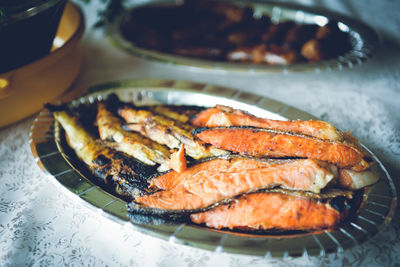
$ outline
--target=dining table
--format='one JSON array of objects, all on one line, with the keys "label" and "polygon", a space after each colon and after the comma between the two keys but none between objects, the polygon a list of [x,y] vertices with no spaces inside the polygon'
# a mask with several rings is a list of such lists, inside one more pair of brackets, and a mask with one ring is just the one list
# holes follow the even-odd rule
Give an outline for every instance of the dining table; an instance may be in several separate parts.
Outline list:
[{"label": "dining table", "polygon": [[[314,256],[305,254],[295,257],[256,256],[206,250],[161,239],[137,230],[130,222],[122,224],[103,213],[97,211],[81,200],[73,197],[52,177],[44,173],[31,151],[29,137],[31,128],[37,114],[0,129],[0,266],[212,266],[400,266],[400,215],[398,207],[390,223],[373,236],[369,236],[361,243],[347,249]],[[105,82],[138,79],[161,79],[184,80],[229,87],[273,99],[309,113],[322,120],[327,121],[344,131],[349,131],[376,155],[386,168],[397,189],[400,182],[400,2],[391,0],[330,1],[326,0],[298,0],[297,4],[335,12],[363,22],[373,28],[379,34],[380,46],[372,58],[364,62],[339,69],[316,71],[245,73],[211,71],[169,64],[138,57],[128,53],[111,44],[103,27],[95,27],[98,18],[98,11],[104,7],[103,1],[75,1],[85,15],[86,30],[80,45],[82,56],[81,70],[76,80],[68,90],[82,95],[91,86]]]}]

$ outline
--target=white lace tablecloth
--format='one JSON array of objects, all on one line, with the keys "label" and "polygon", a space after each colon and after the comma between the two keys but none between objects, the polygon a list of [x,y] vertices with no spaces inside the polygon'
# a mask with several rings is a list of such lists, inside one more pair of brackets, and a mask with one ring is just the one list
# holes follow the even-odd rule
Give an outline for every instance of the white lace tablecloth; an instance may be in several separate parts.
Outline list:
[{"label": "white lace tablecloth", "polygon": [[[337,254],[332,254],[322,257],[305,257],[293,259],[273,259],[216,253],[169,243],[140,233],[127,226],[122,226],[97,213],[73,199],[41,172],[31,153],[28,140],[33,117],[0,130],[0,265],[5,266],[215,266],[266,266],[270,265],[285,266],[348,266],[352,265],[373,266],[400,266],[400,217],[398,211],[391,224],[378,234],[361,245]],[[315,3],[362,20],[375,27],[384,40],[383,48],[372,61],[356,68],[324,73],[269,74],[254,76],[219,74],[207,72],[197,72],[147,61],[127,55],[108,44],[101,31],[89,28],[81,44],[84,54],[83,68],[74,88],[83,89],[93,84],[111,80],[154,77],[191,80],[228,86],[255,93],[287,103],[333,123],[340,129],[348,129],[377,155],[389,170],[394,180],[399,184],[400,142],[400,32],[400,2],[387,0],[383,1],[364,0],[360,1],[315,1]],[[97,3],[83,7],[90,26],[95,20]],[[314,1],[303,1],[304,4],[314,4]]]}]

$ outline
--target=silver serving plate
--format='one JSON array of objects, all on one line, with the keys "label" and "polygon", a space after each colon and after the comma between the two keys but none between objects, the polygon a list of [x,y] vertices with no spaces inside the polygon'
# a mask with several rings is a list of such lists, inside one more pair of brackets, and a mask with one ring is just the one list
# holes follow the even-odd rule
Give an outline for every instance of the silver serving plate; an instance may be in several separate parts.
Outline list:
[{"label": "silver serving plate", "polygon": [[[140,232],[171,242],[218,252],[224,252],[259,256],[288,257],[298,257],[304,255],[323,255],[334,252],[340,252],[363,242],[383,229],[391,220],[397,204],[397,193],[392,179],[380,161],[371,153],[378,164],[380,173],[380,181],[372,189],[363,204],[358,215],[337,229],[298,234],[253,234],[211,229],[197,225],[189,224],[170,225],[166,224],[139,224],[131,222],[127,214],[126,202],[108,193],[100,186],[96,185],[84,175],[84,167],[74,164],[60,141],[61,133],[59,124],[55,122],[51,113],[44,109],[33,122],[30,138],[31,150],[38,164],[51,180],[71,194],[71,198],[77,199],[106,217],[123,224],[127,224]],[[166,80],[153,80],[137,80],[108,83],[93,87],[88,95],[79,98],[68,104],[74,107],[84,103],[93,103],[98,100],[104,100],[109,93],[116,93],[123,101],[133,101],[136,105],[159,104],[214,106],[216,104],[222,104],[246,110],[258,116],[274,119],[298,119],[307,120],[315,118],[309,114],[279,102],[260,96],[224,87],[207,84],[184,81]]]},{"label": "silver serving plate", "polygon": [[[240,0],[228,1],[243,6],[250,6],[254,11],[254,16],[268,15],[274,23],[290,20],[302,24],[316,24],[322,26],[332,19],[338,22],[338,27],[343,31],[348,32],[351,38],[352,48],[345,54],[333,59],[318,62],[300,63],[284,65],[250,64],[235,62],[224,62],[208,60],[204,60],[192,57],[187,57],[166,53],[151,49],[140,48],[124,38],[120,32],[120,25],[124,16],[129,10],[126,11],[112,22],[106,25],[106,34],[110,42],[117,47],[127,52],[143,58],[166,63],[172,65],[184,66],[188,69],[197,71],[202,70],[210,70],[214,72],[237,72],[255,74],[255,73],[276,72],[281,72],[285,74],[296,71],[313,71],[318,73],[322,71],[341,70],[344,68],[351,68],[362,64],[373,56],[380,45],[380,39],[376,32],[367,25],[354,19],[336,14],[328,11],[291,4],[266,1],[249,0],[249,1]],[[134,8],[146,5],[164,5],[172,6],[177,5],[183,1],[163,0],[159,1],[133,1],[131,7]]]}]

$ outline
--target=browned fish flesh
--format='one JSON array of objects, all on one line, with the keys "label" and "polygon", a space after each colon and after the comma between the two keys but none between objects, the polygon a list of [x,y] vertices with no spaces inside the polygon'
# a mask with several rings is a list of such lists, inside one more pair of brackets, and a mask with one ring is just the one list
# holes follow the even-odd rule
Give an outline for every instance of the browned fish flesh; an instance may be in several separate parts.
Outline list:
[{"label": "browned fish flesh", "polygon": [[342,188],[343,188],[351,190],[358,190],[365,187],[370,186],[377,183],[379,180],[379,175],[376,164],[375,166],[374,164],[371,168],[365,171],[359,172],[351,170],[345,169],[340,169],[339,172],[338,181],[338,185]]},{"label": "browned fish flesh", "polygon": [[196,116],[199,112],[204,110],[205,108],[197,106],[193,106],[181,105],[180,106],[174,105],[155,105],[153,106],[148,106],[149,110],[153,112],[164,116],[182,123],[189,123],[192,117]]},{"label": "browned fish flesh", "polygon": [[309,158],[328,162],[336,165],[341,168],[347,168],[356,171],[362,171],[367,169],[372,165],[373,161],[372,157],[367,153],[355,146],[346,143],[329,141],[305,136],[258,128],[246,127],[218,127],[214,128],[198,128],[194,131],[194,135],[204,142],[212,145],[218,148],[246,155],[257,157],[296,157]]},{"label": "browned fish flesh", "polygon": [[184,172],[179,173],[172,171],[161,176],[152,181],[150,185],[166,189],[153,194],[136,198],[134,201],[138,206],[153,209],[176,211],[183,210],[196,210],[206,208],[225,199],[231,198],[246,192],[267,188],[279,187],[294,190],[308,191],[318,193],[335,177],[337,169],[331,165],[309,159],[266,161],[262,162],[257,160],[238,157],[227,159],[217,159],[206,161],[188,168]]},{"label": "browned fish flesh", "polygon": [[75,152],[78,158],[81,159],[95,176],[104,180],[106,184],[117,184],[123,192],[123,195],[132,198],[145,194],[152,193],[149,191],[147,179],[156,172],[155,167],[143,164],[143,163],[107,147],[99,140],[86,131],[77,119],[65,111],[54,111],[53,114],[55,118],[61,125],[65,131],[66,135],[66,139],[69,145]]},{"label": "browned fish flesh", "polygon": [[169,166],[170,152],[168,148],[153,141],[136,132],[128,132],[121,128],[122,121],[110,111],[106,108],[106,104],[103,102],[98,102],[98,109],[96,121],[100,137],[103,140],[108,140],[113,141],[113,146],[116,150],[121,151],[131,156],[136,158],[146,164],[153,165],[157,163],[161,165],[161,170],[168,170]]},{"label": "browned fish flesh", "polygon": [[343,140],[343,133],[335,128],[332,124],[322,121],[315,120],[303,121],[298,120],[286,121],[260,118],[241,110],[234,109],[230,107],[221,105],[216,106],[208,109],[201,112],[191,121],[194,126],[199,127],[219,127],[242,126],[249,126],[274,130],[304,135],[326,140],[335,141],[339,141]]},{"label": "browned fish flesh", "polygon": [[229,152],[205,144],[204,142],[194,139],[192,134],[193,126],[156,114],[148,110],[138,109],[126,106],[119,110],[120,115],[128,123],[124,125],[124,129],[126,129],[138,132],[154,141],[167,146],[172,149],[179,149],[183,143],[185,147],[186,154],[195,159],[205,158],[229,154]]},{"label": "browned fish flesh", "polygon": [[339,224],[347,214],[347,212],[341,212],[331,206],[329,202],[321,202],[314,199],[294,196],[273,192],[260,192],[258,193],[245,194],[226,204],[217,206],[211,210],[190,215],[190,219],[195,223],[200,224],[204,224],[208,227],[220,229],[223,228],[235,229],[258,230],[310,230],[332,228]]}]

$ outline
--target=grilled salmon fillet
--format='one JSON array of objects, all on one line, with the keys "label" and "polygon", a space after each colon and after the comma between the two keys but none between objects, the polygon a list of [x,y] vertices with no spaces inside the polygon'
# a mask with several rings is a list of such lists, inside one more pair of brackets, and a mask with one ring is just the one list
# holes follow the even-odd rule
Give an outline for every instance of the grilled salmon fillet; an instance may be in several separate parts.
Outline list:
[{"label": "grilled salmon fillet", "polygon": [[[280,187],[295,190],[309,191],[317,193],[329,183],[335,176],[336,167],[309,159],[301,159],[297,160],[261,162],[250,159],[240,158],[235,158],[231,159],[216,159],[201,163],[192,167],[187,168],[183,173],[177,173],[172,171],[158,178],[152,185],[162,185],[159,187],[170,188],[153,194],[139,197],[133,201],[141,207],[146,207],[152,209],[173,210],[194,210],[206,208],[225,199],[247,192],[265,188],[269,188]],[[218,165],[222,169],[213,169]]]},{"label": "grilled salmon fillet", "polygon": [[207,170],[211,172],[232,173],[255,169],[259,169],[267,166],[271,163],[277,164],[289,162],[285,160],[261,160],[238,157],[229,157],[221,158],[211,159],[204,162],[194,164],[184,172],[180,173],[173,172],[169,172],[163,175],[153,178],[150,183],[150,186],[154,187],[157,189],[168,190],[176,187],[180,184],[187,179],[189,179],[198,173],[202,171]]},{"label": "grilled salmon fillet", "polygon": [[238,153],[258,157],[301,157],[315,159],[328,162],[336,165],[342,168],[348,168],[357,171],[362,171],[368,169],[374,161],[370,155],[352,145],[339,142],[328,141],[315,138],[292,134],[285,133],[277,131],[258,128],[244,127],[217,127],[215,128],[198,128],[194,131],[194,135],[206,143],[211,144],[216,147]]},{"label": "grilled salmon fillet", "polygon": [[191,122],[195,127],[219,127],[242,126],[248,126],[269,129],[315,137],[320,139],[334,141],[339,141],[343,140],[343,133],[335,128],[332,124],[322,121],[315,120],[303,121],[298,120],[288,121],[275,120],[260,118],[252,115],[244,111],[221,105],[216,106],[208,109],[201,112],[192,119]]},{"label": "grilled salmon fillet", "polygon": [[220,205],[208,211],[192,214],[191,213],[190,218],[194,223],[201,224],[205,224],[206,226],[219,229],[224,228],[235,229],[233,228],[245,229],[268,230],[309,230],[330,228],[334,227],[343,220],[347,212],[340,212],[334,208],[327,202],[320,202],[313,199],[294,196],[273,192],[260,192],[242,195],[228,204]]},{"label": "grilled salmon fillet", "polygon": [[119,114],[129,124],[125,124],[124,129],[130,130],[138,132],[154,141],[167,146],[172,149],[179,149],[183,143],[185,147],[186,154],[195,159],[205,158],[227,154],[229,154],[229,152],[207,145],[200,141],[193,138],[192,132],[194,127],[188,124],[181,123],[169,118],[152,112],[148,110],[140,109],[136,109],[126,106],[119,110]]}]

